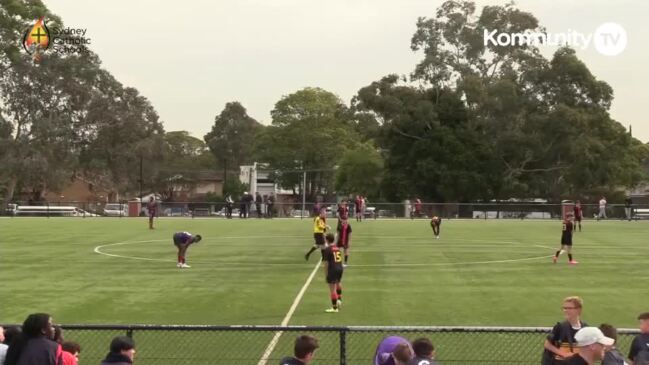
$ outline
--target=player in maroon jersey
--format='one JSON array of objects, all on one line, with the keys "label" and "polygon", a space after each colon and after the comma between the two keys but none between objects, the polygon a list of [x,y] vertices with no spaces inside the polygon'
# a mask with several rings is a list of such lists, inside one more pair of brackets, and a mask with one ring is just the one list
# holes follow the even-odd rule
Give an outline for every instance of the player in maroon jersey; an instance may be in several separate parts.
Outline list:
[{"label": "player in maroon jersey", "polygon": [[564,251],[568,253],[569,264],[573,265],[579,263],[573,259],[572,250],[572,246],[573,244],[572,239],[574,224],[572,221],[572,214],[567,214],[566,218],[563,222],[562,229],[561,246],[560,250],[556,251],[555,255],[553,257],[553,262],[556,263],[558,258]]},{"label": "player in maroon jersey", "polygon": [[156,217],[157,213],[157,202],[156,202],[154,197],[152,196],[147,204],[147,210],[149,218],[149,229],[154,229],[153,224],[154,218]]},{"label": "player in maroon jersey", "polygon": [[582,208],[580,202],[581,201],[577,201],[573,209],[574,213],[574,215],[575,225],[572,227],[575,231],[577,227],[578,226],[580,233],[581,231],[581,222],[583,214]]},{"label": "player in maroon jersey", "polygon": [[357,195],[355,201],[355,210],[356,220],[360,222],[362,219],[363,212],[362,211],[362,199],[360,195]]},{"label": "player in maroon jersey", "polygon": [[339,220],[339,224],[337,230],[337,244],[338,248],[342,248],[344,251],[344,262],[343,266],[346,267],[348,262],[350,245],[350,241],[352,230],[351,226],[347,218],[343,220]]},{"label": "player in maroon jersey", "polygon": [[328,284],[332,306],[332,308],[327,309],[326,312],[333,313],[337,313],[342,305],[342,287],[341,283],[344,267],[341,253],[334,242],[335,238],[333,234],[329,233],[325,237],[327,244],[323,254],[323,260],[327,262],[324,267],[326,280]]}]

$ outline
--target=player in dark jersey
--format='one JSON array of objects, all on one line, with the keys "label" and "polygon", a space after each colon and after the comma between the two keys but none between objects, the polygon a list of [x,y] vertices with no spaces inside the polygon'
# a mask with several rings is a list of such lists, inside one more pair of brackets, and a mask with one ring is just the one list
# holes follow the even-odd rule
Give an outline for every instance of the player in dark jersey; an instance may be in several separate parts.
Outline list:
[{"label": "player in dark jersey", "polygon": [[441,223],[442,219],[440,218],[441,217],[433,216],[430,222],[431,228],[432,226],[433,233],[436,239],[439,239],[440,233]]},{"label": "player in dark jersey", "polygon": [[149,229],[154,229],[153,224],[154,218],[156,217],[157,209],[157,202],[156,202],[154,197],[152,196],[147,204],[147,210],[149,218]]},{"label": "player in dark jersey", "polygon": [[326,247],[323,254],[323,260],[326,261],[325,272],[326,281],[328,284],[332,306],[332,308],[327,309],[326,312],[331,313],[337,313],[342,305],[342,287],[341,283],[344,267],[341,252],[334,242],[335,238],[333,234],[330,233],[326,235]]},{"label": "player in dark jersey", "polygon": [[350,245],[350,241],[352,230],[351,226],[349,223],[348,219],[342,219],[344,220],[339,220],[339,224],[337,228],[337,238],[336,242],[338,247],[344,249],[344,262],[343,266],[346,267],[348,262]]},{"label": "player in dark jersey", "polygon": [[579,263],[573,259],[572,250],[572,244],[573,246],[572,237],[574,228],[574,224],[572,220],[572,214],[567,214],[566,218],[563,222],[562,229],[561,246],[560,250],[556,251],[555,255],[553,257],[553,262],[556,263],[559,256],[564,251],[568,253],[569,264],[573,265]]},{"label": "player in dark jersey", "polygon": [[185,258],[188,247],[192,244],[200,242],[202,238],[201,235],[192,235],[191,233],[183,231],[185,232],[178,232],[173,235],[173,241],[178,250],[178,256],[177,268],[190,268],[190,266],[186,264]]},{"label": "player in dark jersey", "polygon": [[574,223],[573,229],[576,230],[578,225],[580,233],[582,229],[581,224],[583,213],[582,207],[581,206],[580,201],[577,201],[574,207],[573,206],[575,225]]}]

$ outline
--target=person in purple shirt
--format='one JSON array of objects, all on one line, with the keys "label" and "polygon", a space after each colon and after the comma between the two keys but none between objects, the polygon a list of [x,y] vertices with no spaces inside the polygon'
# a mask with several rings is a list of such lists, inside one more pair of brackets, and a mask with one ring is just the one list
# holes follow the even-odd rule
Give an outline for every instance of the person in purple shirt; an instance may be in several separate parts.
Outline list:
[{"label": "person in purple shirt", "polygon": [[193,235],[188,232],[184,231],[182,232],[178,232],[173,235],[173,241],[178,250],[178,255],[177,268],[190,268],[190,266],[186,264],[185,256],[188,248],[191,244],[200,242],[202,238],[201,235]]}]

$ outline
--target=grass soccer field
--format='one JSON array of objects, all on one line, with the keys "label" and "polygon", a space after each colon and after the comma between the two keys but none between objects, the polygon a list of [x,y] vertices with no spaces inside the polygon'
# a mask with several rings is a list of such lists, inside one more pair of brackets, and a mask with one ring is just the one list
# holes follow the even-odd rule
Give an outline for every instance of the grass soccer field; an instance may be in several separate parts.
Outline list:
[{"label": "grass soccer field", "polygon": [[[648,310],[644,278],[649,277],[647,222],[585,221],[583,232],[574,233],[574,253],[579,265],[569,266],[565,254],[555,266],[550,258],[559,244],[561,225],[559,221],[477,220],[444,220],[440,240],[434,240],[427,220],[384,220],[353,222],[350,263],[344,274],[343,310],[335,315],[323,312],[330,305],[322,267],[308,283],[320,255],[313,255],[308,263],[303,256],[312,243],[312,220],[279,220],[159,219],[151,232],[143,219],[17,218],[0,220],[2,227],[0,295],[3,299],[0,323],[20,323],[31,312],[49,312],[57,323],[265,325],[279,325],[286,317],[288,325],[450,325],[489,326],[551,326],[561,319],[561,298],[572,294],[584,297],[584,319],[592,325],[608,322],[620,327],[636,327],[636,314]],[[183,230],[203,235],[203,241],[189,248],[187,259],[191,269],[178,269],[171,234]],[[269,339],[263,338],[255,352],[261,352]],[[286,314],[297,298],[297,307],[288,319]],[[298,299],[298,294],[305,286],[304,295]]]},{"label": "grass soccer field", "polygon": [[[318,254],[305,263],[303,255],[312,242],[312,222],[308,220],[264,220],[160,219],[154,231],[147,230],[146,221],[138,219],[28,219],[3,219],[2,274],[3,322],[20,322],[29,312],[42,311],[51,312],[59,323],[236,324],[279,324],[315,266]],[[345,309],[335,315],[323,313],[329,304],[324,276],[320,270],[308,287],[289,324],[332,325],[492,325],[537,326],[551,325],[560,315],[560,301],[566,295],[581,295],[585,301],[584,316],[592,322],[608,321],[620,326],[635,326],[636,314],[647,309],[644,278],[649,277],[647,234],[648,225],[644,222],[585,222],[584,231],[575,233],[574,254],[580,265],[569,266],[565,255],[553,266],[550,257],[559,243],[561,225],[558,221],[444,220],[441,240],[433,240],[427,220],[371,220],[353,224],[350,264],[343,275]],[[171,234],[182,230],[203,234],[204,240],[189,249],[188,259],[191,269],[178,270]]]}]

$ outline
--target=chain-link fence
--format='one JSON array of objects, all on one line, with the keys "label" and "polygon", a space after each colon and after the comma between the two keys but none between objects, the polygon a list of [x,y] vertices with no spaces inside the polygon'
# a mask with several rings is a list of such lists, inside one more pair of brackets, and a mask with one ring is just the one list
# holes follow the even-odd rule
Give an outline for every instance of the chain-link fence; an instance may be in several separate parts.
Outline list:
[{"label": "chain-link fence", "polygon": [[[562,217],[562,204],[531,203],[423,203],[418,206],[408,202],[405,203],[371,203],[362,209],[357,209],[353,203],[347,205],[350,219],[384,219],[389,218],[426,219],[436,216],[448,219],[558,219]],[[225,203],[207,202],[157,202],[156,214],[159,217],[183,217],[245,218],[306,218],[314,216],[321,208],[325,209],[328,217],[336,217],[338,202],[307,203],[303,206],[299,203],[276,203],[271,206],[264,204],[257,205],[253,203],[249,205],[236,203],[228,207]],[[128,217],[148,215],[146,206],[135,202],[107,203],[62,201],[35,204],[27,202],[19,202],[8,205],[7,214],[12,216],[77,217]],[[608,219],[627,219],[627,212],[623,204],[608,204],[605,210]],[[629,212],[633,220],[649,218],[649,204],[634,204]],[[599,206],[595,204],[582,204],[583,219],[594,219],[599,212]]]},{"label": "chain-link fence", "polygon": [[[264,326],[163,326],[141,325],[63,325],[65,339],[77,342],[83,347],[80,356],[80,364],[99,364],[108,351],[111,339],[116,336],[125,335],[132,337],[136,344],[136,365],[157,365],[190,364],[194,365],[221,364],[251,365],[278,364],[283,356],[292,356],[294,340],[298,336],[304,334],[315,336],[320,344],[313,365],[372,365],[377,345],[387,336],[401,336],[411,341],[420,337],[429,338],[434,344],[438,360],[443,364],[480,364],[484,365],[513,364],[535,365],[540,363],[544,340],[551,328],[499,327],[317,327],[295,326],[284,327]],[[619,329],[617,347],[626,354],[637,330]]]}]

